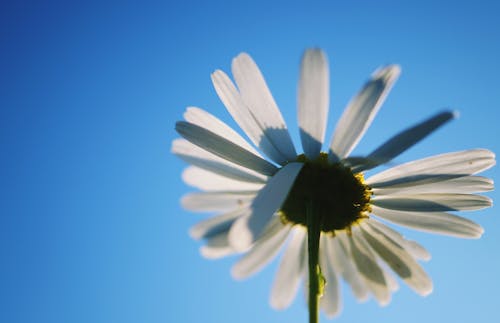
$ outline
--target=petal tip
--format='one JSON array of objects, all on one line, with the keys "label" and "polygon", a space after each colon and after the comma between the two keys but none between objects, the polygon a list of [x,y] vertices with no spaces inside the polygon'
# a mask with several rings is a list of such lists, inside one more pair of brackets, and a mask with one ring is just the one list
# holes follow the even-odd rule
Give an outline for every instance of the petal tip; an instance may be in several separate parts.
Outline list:
[{"label": "petal tip", "polygon": [[422,296],[423,297],[425,297],[429,295],[433,292],[433,285],[431,281],[428,287],[427,285],[427,287],[422,289],[423,290],[418,291],[418,294]]},{"label": "petal tip", "polygon": [[421,260],[427,262],[431,260],[432,259],[432,255],[429,253],[426,254],[426,255],[421,258]]},{"label": "petal tip", "polygon": [[339,316],[340,312],[339,308],[334,311],[328,311],[324,310],[325,316],[329,319],[333,319]]},{"label": "petal tip", "polygon": [[203,257],[207,259],[214,259],[218,258],[212,249],[206,246],[203,246],[199,248],[199,251],[202,256]]},{"label": "petal tip", "polygon": [[387,65],[377,69],[372,75],[373,80],[374,79],[381,79],[386,83],[391,83],[395,81],[399,76],[401,73],[401,69],[400,65],[394,64],[390,64],[392,65]]},{"label": "petal tip", "polygon": [[219,69],[215,69],[210,75],[211,79],[214,84],[218,82],[223,77],[228,77],[226,73],[223,71]]},{"label": "petal tip", "polygon": [[275,310],[283,310],[287,308],[288,306],[289,305],[283,302],[284,301],[274,298],[276,297],[271,296],[270,300],[269,301],[270,306]]},{"label": "petal tip", "polygon": [[240,273],[236,263],[236,265],[233,266],[230,271],[231,277],[235,280],[236,280],[240,281],[245,279],[247,277]]},{"label": "petal tip", "polygon": [[492,207],[493,205],[493,200],[490,198],[485,196],[485,203],[486,207]]},{"label": "petal tip", "polygon": [[247,53],[246,52],[242,52],[233,58],[232,63],[233,75],[235,74],[234,72],[235,70],[243,65],[251,64],[252,65],[256,65],[254,61],[251,56]]},{"label": "petal tip", "polygon": [[323,60],[326,59],[326,54],[321,48],[317,47],[312,47],[314,48],[310,48],[306,49],[303,55],[303,58],[319,59]]},{"label": "petal tip", "polygon": [[391,300],[390,296],[389,298],[385,299],[379,300],[378,304],[380,305],[378,306],[384,307],[388,306],[390,304]]},{"label": "petal tip", "polygon": [[190,198],[190,194],[188,193],[181,197],[180,202],[181,205],[184,209],[189,210],[188,205]]},{"label": "petal tip", "polygon": [[402,69],[400,65],[396,64],[391,64],[386,67],[389,69],[390,74],[397,77],[401,73]]},{"label": "petal tip", "polygon": [[194,240],[200,240],[206,233],[207,232],[199,228],[199,225],[194,224],[190,229],[189,227],[188,233],[189,237]]},{"label": "petal tip", "polygon": [[251,231],[245,228],[247,222],[242,222],[242,218],[234,223],[229,232],[228,238],[229,244],[236,252],[243,252],[248,249],[251,245],[253,241],[253,236]]},{"label": "petal tip", "polygon": [[241,52],[233,59],[239,59],[237,60],[244,59],[251,59],[251,56],[246,52]]},{"label": "petal tip", "polygon": [[195,240],[198,240],[202,238],[202,234],[201,233],[197,228],[195,225],[188,230],[188,234],[190,237],[191,238]]},{"label": "petal tip", "polygon": [[359,293],[354,293],[354,296],[357,302],[360,303],[365,303],[370,299],[370,295],[366,289]]},{"label": "petal tip", "polygon": [[483,227],[479,226],[478,227],[477,234],[474,238],[478,239],[481,238],[485,231]]}]

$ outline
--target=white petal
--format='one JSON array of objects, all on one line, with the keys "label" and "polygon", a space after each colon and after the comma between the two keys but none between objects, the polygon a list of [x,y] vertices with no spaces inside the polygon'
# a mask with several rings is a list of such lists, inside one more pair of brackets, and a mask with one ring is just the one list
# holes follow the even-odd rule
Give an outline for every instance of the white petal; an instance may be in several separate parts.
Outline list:
[{"label": "white petal", "polygon": [[226,124],[211,114],[206,111],[196,107],[188,107],[184,115],[185,120],[188,122],[209,130],[214,133],[240,146],[256,155],[260,156],[260,154],[244,139],[235,131],[230,127]]},{"label": "white petal", "polygon": [[465,176],[454,178],[452,177],[457,175],[448,176],[436,175],[433,176],[428,176],[425,180],[421,177],[411,177],[395,185],[380,186],[382,188],[372,188],[374,194],[378,196],[385,195],[390,195],[397,194],[401,195],[427,193],[461,193],[466,194],[490,191],[494,189],[493,180],[479,176]]},{"label": "white petal", "polygon": [[192,227],[191,227],[189,232],[191,237],[195,239],[207,238],[225,231],[229,231],[229,229],[232,224],[237,218],[248,212],[248,208],[240,208],[215,216],[211,217],[205,220],[199,222]]},{"label": "white petal", "polygon": [[281,159],[275,161],[281,164],[295,159],[297,154],[283,118],[279,109],[276,104],[258,67],[249,55],[245,53],[241,53],[232,61],[232,72],[243,100],[246,104],[256,122],[262,130],[262,134],[266,137],[271,145],[269,149],[274,149]]},{"label": "white petal", "polygon": [[424,181],[429,180],[429,177],[437,175],[447,176],[458,175],[464,176],[476,174],[489,168],[495,164],[495,156],[491,151],[484,149],[475,149],[437,155],[430,157],[410,162],[394,167],[370,177],[365,181],[369,186],[374,187],[392,186],[407,182],[411,180],[415,182],[419,180]]},{"label": "white petal", "polygon": [[271,176],[277,171],[277,168],[272,164],[258,156],[226,139],[208,130],[191,123],[181,121],[176,123],[175,129],[183,137],[194,144],[218,156],[236,164],[255,171],[264,175]]},{"label": "white petal", "polygon": [[337,124],[330,146],[330,160],[342,159],[349,155],[366,131],[374,118],[389,91],[400,74],[400,67],[395,65],[390,65],[374,72],[371,79],[364,87],[356,97],[351,100]]},{"label": "white petal", "polygon": [[329,240],[327,248],[333,265],[339,268],[338,270],[344,279],[350,286],[354,295],[358,301],[366,301],[369,295],[367,287],[352,259],[349,243],[347,240],[347,234],[341,232],[336,234],[335,238]]},{"label": "white petal", "polygon": [[210,171],[208,171],[198,167],[190,166],[183,171],[182,178],[186,184],[205,191],[259,191],[265,184],[260,184],[237,180],[222,176]]},{"label": "white petal", "polygon": [[237,250],[244,249],[248,247],[258,238],[273,215],[283,204],[293,184],[303,165],[302,163],[290,163],[286,165],[275,175],[271,177],[265,187],[261,190],[253,201],[251,207],[251,214],[247,216],[242,217],[235,222],[231,229],[229,237],[231,245]]},{"label": "white petal", "polygon": [[405,240],[405,242],[404,246],[407,252],[413,257],[418,260],[427,261],[431,260],[431,254],[421,245],[417,242],[412,240]]},{"label": "white petal", "polygon": [[370,290],[381,306],[387,305],[391,299],[391,294],[383,271],[377,263],[375,255],[372,252],[367,242],[363,238],[362,234],[357,229],[348,239],[352,256],[360,274],[364,277],[365,282]]},{"label": "white petal", "polygon": [[383,268],[384,277],[387,283],[387,285],[389,289],[391,292],[395,292],[399,290],[399,284],[395,277],[390,273],[389,273],[387,269]]},{"label": "white petal", "polygon": [[434,194],[429,194],[401,195],[391,196],[376,196],[371,200],[372,204],[383,208],[404,211],[427,212],[456,211],[476,210],[486,208],[491,206],[492,202],[490,198],[484,196],[469,194],[452,194],[438,193]]},{"label": "white petal", "polygon": [[419,260],[430,260],[431,256],[429,252],[425,248],[419,244],[417,242],[405,239],[401,234],[397,232],[380,222],[372,218],[366,223],[375,228],[387,236],[399,245],[403,247],[413,257]]},{"label": "white petal", "polygon": [[372,212],[377,216],[394,223],[414,229],[427,232],[464,238],[479,238],[484,231],[481,226],[467,219],[451,214],[440,212],[437,213],[433,212],[403,212],[380,208],[372,205]]},{"label": "white petal", "polygon": [[387,141],[365,158],[371,162],[371,164],[366,166],[361,169],[356,169],[357,172],[378,166],[378,165],[386,163],[408,149],[427,136],[452,119],[458,116],[457,112],[445,111],[434,116],[418,124],[399,133]]},{"label": "white petal", "polygon": [[298,228],[293,230],[292,238],[281,260],[270,295],[270,304],[275,309],[283,309],[289,306],[295,297],[300,283],[301,274],[303,273],[307,264],[307,246],[306,231],[300,228]]},{"label": "white petal", "polygon": [[205,245],[200,248],[200,252],[203,257],[210,259],[217,259],[231,255],[236,253],[229,244],[228,241],[228,236],[227,232],[223,232],[219,234],[208,239]]},{"label": "white petal", "polygon": [[[264,129],[257,121],[254,117],[231,80],[224,72],[217,70],[212,75],[212,80],[216,91],[222,101],[233,118],[256,146],[274,161],[278,163],[283,164],[287,159],[274,145],[268,137]],[[283,130],[278,131],[283,132]]]},{"label": "white petal", "polygon": [[364,221],[360,227],[366,240],[377,253],[389,266],[403,280],[413,289],[419,294],[423,296],[427,295],[432,292],[432,281],[419,264],[406,252],[404,247],[398,244],[388,236],[374,227],[369,225],[369,221]]},{"label": "white petal", "polygon": [[311,49],[306,51],[302,59],[300,79],[298,89],[298,122],[300,129],[301,140],[305,155],[310,159],[315,159],[319,155],[324,138],[328,115],[329,103],[329,71],[327,58],[323,51],[319,49]]},{"label": "white petal", "polygon": [[244,206],[248,206],[255,197],[255,193],[239,193],[217,192],[197,192],[193,193],[189,193],[183,196],[181,200],[181,203],[184,208],[190,211],[199,212],[224,211],[243,207]]},{"label": "white petal", "polygon": [[283,243],[284,243],[290,231],[291,227],[290,225],[283,225],[277,216],[270,224],[264,233],[251,248],[249,252],[234,265],[231,272],[233,277],[236,279],[243,279],[248,277],[259,271],[275,257]]},{"label": "white petal", "polygon": [[263,175],[238,165],[234,164],[207,151],[191,143],[184,139],[177,139],[173,141],[172,148],[173,153],[188,163],[214,173],[237,180],[242,181],[261,184],[266,182],[267,177]]},{"label": "white petal", "polygon": [[352,156],[352,155],[348,157],[341,160],[342,164],[347,167],[349,167],[352,169],[353,173],[358,173],[366,169],[369,169],[373,167],[377,163],[373,160],[368,158],[369,157],[357,156]]},{"label": "white petal", "polygon": [[327,246],[333,238],[326,237],[325,235],[321,235],[320,246],[320,255],[319,259],[320,263],[320,267],[325,278],[326,282],[323,296],[320,300],[320,304],[327,317],[332,318],[339,314],[342,305],[341,304],[340,288],[336,270],[339,269],[330,258],[330,253]]}]

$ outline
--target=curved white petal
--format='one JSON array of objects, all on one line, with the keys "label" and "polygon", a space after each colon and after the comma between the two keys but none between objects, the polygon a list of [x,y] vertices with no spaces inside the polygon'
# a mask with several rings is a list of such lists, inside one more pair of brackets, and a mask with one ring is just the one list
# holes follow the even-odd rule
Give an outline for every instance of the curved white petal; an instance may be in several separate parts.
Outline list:
[{"label": "curved white petal", "polygon": [[287,225],[283,225],[277,216],[270,224],[264,233],[251,248],[249,252],[244,255],[233,267],[231,271],[232,276],[236,279],[244,279],[254,274],[260,270],[272,260],[277,254],[290,232],[291,226]]},{"label": "curved white petal", "polygon": [[389,270],[386,263],[383,263],[381,264],[383,268],[382,271],[384,274],[385,281],[387,282],[387,287],[391,293],[393,293],[399,290],[399,285],[398,280],[394,276]]},{"label": "curved white petal", "polygon": [[328,116],[329,102],[329,71],[327,58],[323,51],[319,49],[311,49],[306,51],[302,59],[301,69],[298,90],[298,122],[300,129],[301,140],[305,155],[310,159],[315,159],[319,155],[324,138]]},{"label": "curved white petal", "polygon": [[347,236],[348,235],[343,232],[336,233],[335,238],[328,239],[327,250],[333,265],[339,268],[338,271],[349,285],[354,295],[358,301],[366,301],[369,296],[369,292],[365,283],[352,259],[350,248]]},{"label": "curved white petal", "polygon": [[388,162],[408,149],[449,121],[459,115],[455,112],[449,111],[444,111],[428,119],[397,134],[380,146],[366,157],[366,161],[370,161],[369,165],[364,164],[364,167],[355,169],[356,172],[366,170]]},{"label": "curved white petal", "polygon": [[248,206],[255,198],[255,193],[243,193],[221,192],[194,192],[184,195],[181,200],[181,203],[184,208],[191,211],[207,212],[216,211],[225,211]]},{"label": "curved white petal", "polygon": [[373,73],[371,80],[367,82],[361,91],[351,101],[348,105],[337,124],[330,146],[330,160],[342,159],[349,155],[369,127],[389,91],[400,74],[400,67],[396,65],[392,65],[379,69]]},{"label": "curved white petal", "polygon": [[377,230],[381,232],[399,245],[403,247],[410,255],[416,259],[421,260],[430,260],[431,256],[429,252],[425,248],[419,244],[417,242],[405,239],[401,234],[397,232],[380,222],[372,218],[366,224],[373,227]]},{"label": "curved white petal", "polygon": [[236,219],[244,214],[248,213],[248,208],[240,208],[225,213],[214,216],[199,222],[190,228],[189,232],[190,236],[194,239],[198,239],[210,237],[218,234],[225,231],[229,231],[229,229]]},{"label": "curved white petal", "polygon": [[331,259],[330,253],[328,249],[329,238],[324,235],[321,235],[320,240],[320,254],[319,259],[320,263],[320,267],[325,278],[326,282],[323,295],[320,300],[320,304],[322,309],[327,316],[327,317],[332,318],[339,314],[342,306],[340,293],[340,289],[337,271],[339,268]]},{"label": "curved white petal", "polygon": [[270,301],[271,306],[276,309],[283,309],[289,306],[295,297],[299,286],[302,273],[304,272],[307,265],[307,232],[301,228],[293,229],[292,237],[282,258],[271,290]]},{"label": "curved white petal", "polygon": [[[252,142],[262,150],[269,158],[278,163],[282,164],[288,160],[293,160],[296,156],[291,157],[291,152],[286,156],[278,150],[274,143],[269,138],[271,132],[281,133],[273,136],[280,138],[288,136],[287,129],[267,129],[262,126],[251,112],[233,83],[230,79],[224,72],[217,70],[211,76],[214,87],[219,97],[233,118],[243,130]],[[279,144],[284,144],[280,142]],[[292,144],[293,151],[294,149]]]},{"label": "curved white petal", "polygon": [[407,252],[413,257],[418,260],[427,261],[429,261],[432,257],[430,253],[423,246],[417,242],[412,240],[405,240],[405,242],[404,246]]},{"label": "curved white petal", "polygon": [[459,193],[466,194],[490,191],[494,188],[493,180],[479,176],[465,176],[459,177],[435,175],[436,176],[428,176],[425,180],[421,177],[419,178],[411,177],[393,186],[389,185],[375,188],[372,188],[373,193],[377,196],[398,194],[399,195],[413,194],[430,193]]},{"label": "curved white petal", "polygon": [[372,212],[377,216],[386,220],[403,226],[422,231],[438,234],[446,235],[463,238],[479,238],[484,231],[482,227],[475,223],[465,218],[442,212],[404,212],[386,209],[372,206]]},{"label": "curved white petal", "polygon": [[207,240],[205,245],[200,248],[200,252],[203,257],[210,259],[217,259],[235,254],[236,253],[233,249],[228,242],[228,232],[221,232],[221,233],[212,237]]},{"label": "curved white petal", "polygon": [[190,166],[185,169],[182,174],[182,178],[186,184],[205,191],[255,191],[255,192],[261,189],[265,185],[245,181],[237,180],[228,177],[222,176],[210,171],[208,171],[198,167]]},{"label": "curved white petal", "polygon": [[284,162],[294,160],[296,156],[294,145],[288,132],[286,124],[270,92],[263,76],[258,67],[250,56],[245,53],[241,53],[232,61],[232,72],[242,98],[256,122],[262,130],[264,135],[272,146],[270,148],[275,150],[282,158],[281,160],[275,160],[282,165]]},{"label": "curved white petal", "polygon": [[230,127],[219,119],[208,112],[202,109],[195,107],[188,107],[184,115],[185,120],[190,123],[197,125],[210,131],[222,137],[251,152],[256,155],[261,157],[259,153],[244,139],[235,131]]},{"label": "curved white petal", "polygon": [[242,217],[235,222],[230,231],[229,239],[232,246],[237,250],[244,249],[248,247],[258,238],[273,215],[283,204],[291,188],[303,165],[302,163],[289,163],[282,168],[272,177],[269,180],[265,187],[261,190],[253,201],[251,207],[251,213],[247,216]]},{"label": "curved white petal", "polygon": [[172,152],[186,162],[210,172],[213,172],[222,176],[241,181],[262,184],[266,182],[267,177],[254,171],[235,164],[213,154],[191,143],[184,139],[177,139],[173,141],[172,148]]},{"label": "curved white petal", "polygon": [[254,144],[260,148],[265,154],[275,161],[281,160],[284,158],[279,153],[275,151],[265,135],[264,136],[263,130],[255,119],[233,83],[227,74],[220,70],[216,70],[211,76],[214,87],[220,99],[223,103],[228,111],[236,122]]},{"label": "curved white petal", "polygon": [[272,176],[277,170],[276,166],[238,145],[206,129],[191,123],[181,121],[176,123],[175,129],[183,137],[194,144],[218,156],[236,164],[255,171],[263,175]]},{"label": "curved white petal", "polygon": [[411,255],[407,253],[404,247],[398,244],[388,236],[374,227],[367,224],[371,221],[365,221],[360,226],[362,232],[366,240],[374,251],[388,264],[390,268],[414,290],[419,294],[423,296],[427,295],[432,292],[432,281],[419,264],[415,261]]},{"label": "curved white petal", "polygon": [[361,233],[357,228],[348,238],[351,253],[359,272],[364,279],[366,284],[380,305],[384,306],[390,303],[391,297],[391,293],[384,273],[380,266],[376,263],[376,258],[367,242],[364,239]]},{"label": "curved white petal", "polygon": [[434,177],[435,175],[448,176],[460,175],[463,176],[472,175],[485,170],[495,165],[495,156],[491,151],[484,149],[474,149],[437,155],[430,157],[406,163],[389,169],[369,177],[365,183],[372,187],[377,187],[393,186],[406,183],[412,181],[416,182],[420,181],[424,182],[429,181],[429,177]]},{"label": "curved white petal", "polygon": [[430,194],[400,195],[376,196],[372,198],[371,202],[373,205],[388,209],[404,211],[425,212],[459,211],[473,210],[477,210],[489,207],[493,204],[490,198],[483,196],[471,194],[460,194],[432,193]]}]

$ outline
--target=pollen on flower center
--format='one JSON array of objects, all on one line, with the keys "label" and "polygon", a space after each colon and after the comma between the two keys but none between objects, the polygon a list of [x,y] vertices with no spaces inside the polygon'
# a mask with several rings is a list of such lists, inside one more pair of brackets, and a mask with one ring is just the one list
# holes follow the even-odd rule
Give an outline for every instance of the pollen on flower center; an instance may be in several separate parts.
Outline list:
[{"label": "pollen on flower center", "polygon": [[337,230],[349,230],[351,226],[362,219],[367,217],[370,210],[371,189],[365,184],[362,173],[354,174],[351,169],[340,163],[328,163],[327,153],[321,153],[316,160],[310,161],[303,155],[298,156],[297,161],[305,163],[279,212],[282,222],[307,226],[306,211],[307,203],[312,203],[316,211],[314,215],[320,217],[321,231],[333,233]]}]

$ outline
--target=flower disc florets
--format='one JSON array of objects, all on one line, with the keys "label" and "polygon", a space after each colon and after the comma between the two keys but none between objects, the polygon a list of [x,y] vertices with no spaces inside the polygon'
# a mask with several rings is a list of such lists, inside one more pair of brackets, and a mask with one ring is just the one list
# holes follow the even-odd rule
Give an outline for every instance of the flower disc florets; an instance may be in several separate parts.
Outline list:
[{"label": "flower disc florets", "polygon": [[354,174],[351,169],[339,162],[335,163],[329,163],[327,154],[322,152],[316,160],[310,161],[303,155],[297,156],[297,161],[305,163],[279,212],[282,222],[307,226],[307,205],[313,205],[315,210],[315,216],[320,217],[320,228],[322,232],[333,233],[337,230],[349,230],[351,226],[362,219],[367,218],[370,211],[370,205],[371,189],[365,184],[362,173]]}]

